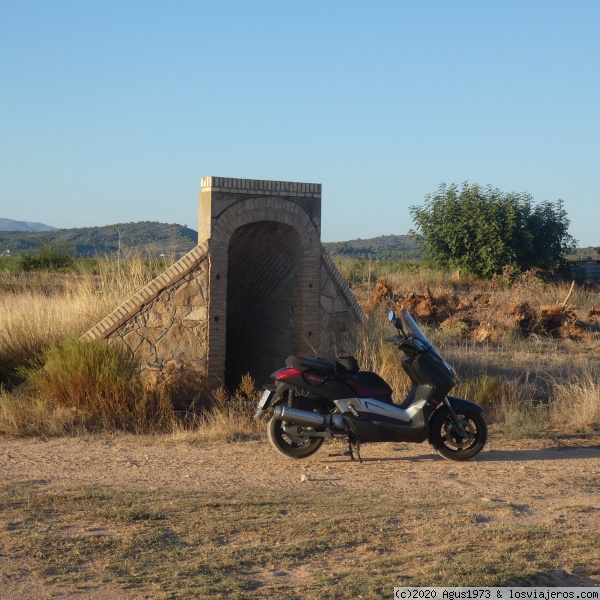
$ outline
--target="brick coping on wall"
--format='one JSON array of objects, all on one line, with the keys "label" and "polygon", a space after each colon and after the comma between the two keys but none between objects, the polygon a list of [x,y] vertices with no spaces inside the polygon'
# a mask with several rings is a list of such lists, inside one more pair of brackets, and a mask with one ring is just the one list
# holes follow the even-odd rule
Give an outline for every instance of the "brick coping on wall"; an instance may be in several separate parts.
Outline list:
[{"label": "brick coping on wall", "polygon": [[197,246],[148,284],[141,290],[122,304],[106,317],[83,335],[81,339],[104,339],[111,334],[167,288],[180,280],[208,258],[208,243],[204,242]]},{"label": "brick coping on wall", "polygon": [[321,198],[322,185],[318,183],[308,183],[264,180],[242,179],[209,176],[202,178],[201,185],[202,191],[222,192],[226,193],[272,195],[284,197],[288,196],[299,197],[310,197]]}]

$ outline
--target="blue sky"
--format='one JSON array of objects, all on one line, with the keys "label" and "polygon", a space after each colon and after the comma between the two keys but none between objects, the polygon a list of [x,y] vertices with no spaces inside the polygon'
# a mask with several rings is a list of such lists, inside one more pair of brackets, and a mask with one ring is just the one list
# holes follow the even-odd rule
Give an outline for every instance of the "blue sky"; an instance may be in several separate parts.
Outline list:
[{"label": "blue sky", "polygon": [[600,129],[600,1],[373,0],[246,0],[164,0],[4,0],[0,5],[0,217],[41,222],[57,227],[79,227],[145,220],[185,224],[197,230],[200,178],[207,175],[323,183],[323,242],[405,233],[412,227],[408,207],[421,202],[443,182],[489,184],[504,191],[529,192],[537,201],[562,199],[571,221],[571,232],[581,246],[599,245]]}]

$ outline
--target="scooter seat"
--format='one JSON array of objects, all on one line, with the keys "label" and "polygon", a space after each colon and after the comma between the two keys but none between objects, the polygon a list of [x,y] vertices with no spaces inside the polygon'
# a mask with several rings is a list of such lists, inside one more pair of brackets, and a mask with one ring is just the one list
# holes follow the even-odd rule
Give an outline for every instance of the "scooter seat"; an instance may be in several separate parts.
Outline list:
[{"label": "scooter seat", "polygon": [[287,359],[285,363],[287,367],[295,368],[301,371],[311,370],[311,371],[323,373],[329,375],[335,375],[335,366],[326,360],[319,358],[306,357],[290,355]]}]

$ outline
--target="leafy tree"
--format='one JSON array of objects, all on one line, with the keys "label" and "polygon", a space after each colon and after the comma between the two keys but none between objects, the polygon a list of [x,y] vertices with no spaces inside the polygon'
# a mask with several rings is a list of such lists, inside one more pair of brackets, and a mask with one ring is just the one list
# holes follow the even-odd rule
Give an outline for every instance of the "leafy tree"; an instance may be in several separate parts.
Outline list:
[{"label": "leafy tree", "polygon": [[69,269],[74,265],[74,253],[68,248],[64,246],[57,246],[49,244],[44,244],[30,252],[25,253],[20,256],[20,266],[23,271],[48,270],[57,271]]},{"label": "leafy tree", "polygon": [[410,211],[417,229],[415,233],[429,263],[435,266],[462,270],[477,276],[487,278],[501,271],[504,266],[510,265],[522,271],[537,268],[550,273],[563,261],[567,253],[575,247],[575,241],[568,233],[569,222],[561,200],[534,204],[532,196],[526,193],[504,193],[494,188],[465,183],[460,189],[456,184],[440,186],[435,194],[426,196],[424,206],[410,206]]}]

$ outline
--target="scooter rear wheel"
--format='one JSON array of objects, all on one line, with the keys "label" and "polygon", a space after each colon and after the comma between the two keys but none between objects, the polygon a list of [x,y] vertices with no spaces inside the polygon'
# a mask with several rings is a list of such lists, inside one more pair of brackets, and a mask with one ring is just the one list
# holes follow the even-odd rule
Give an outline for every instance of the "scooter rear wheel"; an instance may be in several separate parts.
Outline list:
[{"label": "scooter rear wheel", "polygon": [[482,414],[478,412],[458,412],[457,416],[461,421],[468,437],[464,438],[458,434],[456,427],[448,410],[442,409],[433,418],[431,426],[430,442],[441,456],[450,460],[467,460],[473,457],[482,450],[487,440],[487,424]]},{"label": "scooter rear wheel", "polygon": [[324,442],[324,438],[302,436],[300,432],[292,430],[296,427],[293,423],[288,423],[284,421],[273,418],[268,422],[267,433],[269,441],[275,450],[287,457],[299,459],[308,457],[316,452]]}]

